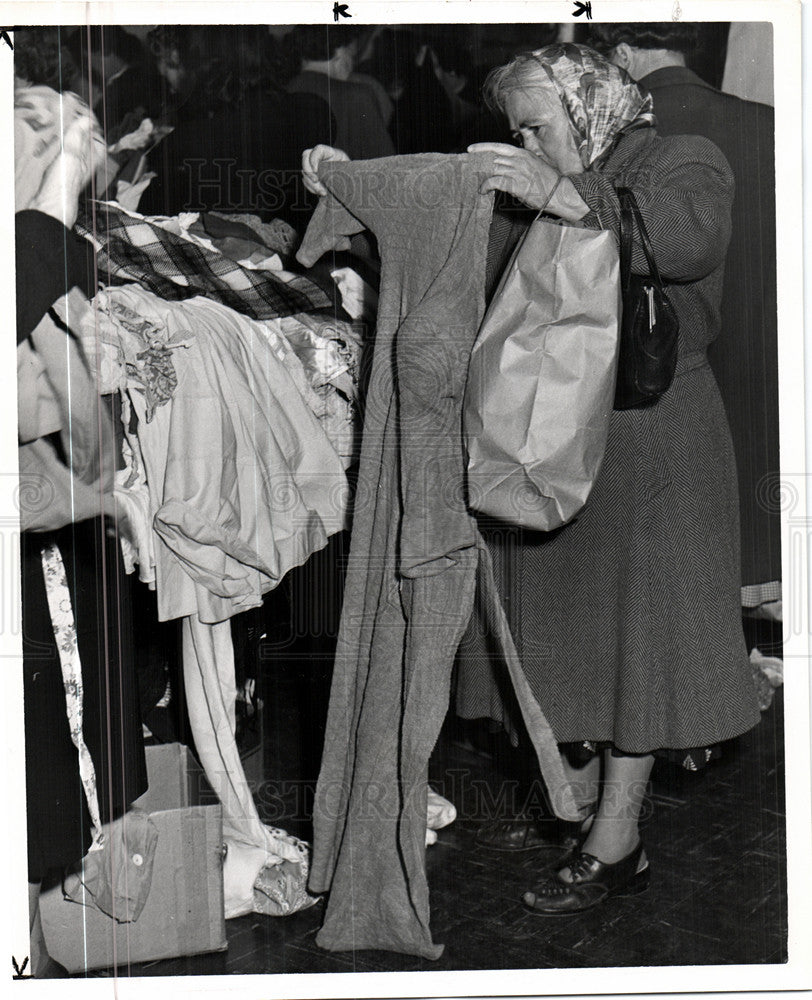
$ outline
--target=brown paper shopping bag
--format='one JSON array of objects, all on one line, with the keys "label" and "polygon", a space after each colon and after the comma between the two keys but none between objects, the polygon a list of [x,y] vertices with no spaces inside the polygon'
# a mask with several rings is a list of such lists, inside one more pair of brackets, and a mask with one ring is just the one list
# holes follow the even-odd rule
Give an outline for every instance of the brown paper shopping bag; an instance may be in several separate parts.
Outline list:
[{"label": "brown paper shopping bag", "polygon": [[482,323],[471,356],[463,417],[468,457],[469,504],[475,510],[498,519],[537,530],[552,530],[570,521],[585,504],[598,473],[605,448],[615,388],[621,304],[618,255],[614,234],[535,220],[514,253]]}]

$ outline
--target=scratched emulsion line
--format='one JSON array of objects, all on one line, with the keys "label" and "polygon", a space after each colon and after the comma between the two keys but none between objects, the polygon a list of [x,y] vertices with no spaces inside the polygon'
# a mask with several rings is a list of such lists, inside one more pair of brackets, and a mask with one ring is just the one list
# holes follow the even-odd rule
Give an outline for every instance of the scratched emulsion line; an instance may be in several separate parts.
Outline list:
[{"label": "scratched emulsion line", "polygon": [[[111,593],[108,583],[107,547],[102,540],[101,551],[104,651],[106,695],[106,730],[108,745],[111,749],[114,739],[110,701],[110,636],[108,630],[112,616],[115,627],[114,649],[118,652],[112,667],[118,670],[118,717],[123,718],[125,714],[124,695],[122,656],[125,640],[122,627],[120,593],[120,582],[115,580],[115,572],[110,579],[115,583],[114,598],[115,606],[110,608]],[[108,165],[107,158],[98,166],[93,159],[97,146],[89,134],[92,196],[94,204],[94,235],[96,234],[95,207],[99,167],[103,165],[105,190],[108,184]],[[103,472],[105,453],[103,437],[103,415],[100,408],[105,405],[100,395],[97,412],[99,430],[100,504],[104,525],[105,495],[101,484],[106,481]],[[98,306],[94,311],[96,364],[95,371],[100,371],[101,355],[98,316]],[[111,862],[111,879],[113,907],[119,897],[116,887],[116,880],[119,876],[117,866]],[[106,127],[107,114],[106,97],[106,79],[101,79],[102,119]],[[126,752],[123,728],[118,734],[118,757],[123,760]],[[113,966],[116,976],[118,971],[118,936],[113,935]],[[108,772],[108,795],[112,812],[114,791],[111,768]],[[123,865],[124,895],[128,896],[129,867]],[[115,438],[109,443],[112,450],[108,460],[113,463],[113,480],[115,475]],[[126,966],[130,965],[129,928],[126,924]],[[120,812],[127,811],[126,790],[122,786]],[[98,272],[94,253],[94,288],[98,288]],[[88,70],[90,71],[90,32],[88,28]],[[118,545],[118,525],[114,523],[115,537]],[[104,38],[102,33],[102,58],[104,58]],[[115,502],[111,514],[115,519]],[[110,760],[115,756],[110,752]]]},{"label": "scratched emulsion line", "polygon": [[[110,616],[107,556],[105,541],[106,526],[105,522],[104,483],[103,471],[105,462],[102,412],[103,401],[99,398],[97,409],[97,419],[99,447],[98,455],[101,522],[100,556],[101,628],[103,646],[102,661],[104,665],[105,731],[108,756],[112,758],[113,737],[112,712],[110,701],[110,649],[109,620]],[[87,131],[88,161],[90,168],[90,195],[93,236],[97,237],[98,229],[97,217],[98,177],[97,165],[94,161],[95,142],[92,127]],[[87,65],[88,105],[92,109],[95,104],[91,56],[91,26],[87,24]],[[118,936],[112,934],[112,965],[114,978],[118,977]],[[112,810],[114,794],[112,768],[108,768],[107,781],[107,798]],[[104,79],[101,84],[102,110],[102,120],[106,119],[106,89]],[[115,907],[116,891],[116,873],[114,863],[111,867],[112,895]],[[94,277],[93,288],[98,288],[99,278],[96,252],[93,256]],[[85,923],[84,933],[85,965],[88,963],[88,948],[87,927]],[[117,615],[119,648],[123,648],[120,621]],[[101,55],[104,59],[104,44],[102,31]],[[120,738],[123,744],[123,732]]]}]

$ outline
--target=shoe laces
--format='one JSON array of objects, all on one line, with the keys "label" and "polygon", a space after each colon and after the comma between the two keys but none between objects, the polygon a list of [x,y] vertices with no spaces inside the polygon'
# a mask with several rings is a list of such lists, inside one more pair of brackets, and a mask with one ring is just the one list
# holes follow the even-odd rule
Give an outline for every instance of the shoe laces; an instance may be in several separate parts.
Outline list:
[{"label": "shoe laces", "polygon": [[565,895],[573,891],[587,873],[591,864],[595,860],[592,855],[580,853],[564,866],[570,871],[571,882],[564,882],[558,875],[540,887],[537,895],[547,897]]},{"label": "shoe laces", "polygon": [[588,873],[593,863],[596,859],[591,855],[583,852],[579,854],[566,866],[569,870],[572,883],[580,882]]}]

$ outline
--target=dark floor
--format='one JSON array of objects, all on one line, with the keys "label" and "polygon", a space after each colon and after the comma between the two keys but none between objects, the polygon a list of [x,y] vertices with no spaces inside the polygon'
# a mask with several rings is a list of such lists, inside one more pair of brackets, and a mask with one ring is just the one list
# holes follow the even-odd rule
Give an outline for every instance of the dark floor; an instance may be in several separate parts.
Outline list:
[{"label": "dark floor", "polygon": [[[452,743],[453,729],[444,734],[432,765],[432,783],[454,801],[460,816],[427,852],[434,939],[447,947],[438,963],[385,952],[331,954],[318,949],[314,939],[322,918],[322,905],[283,919],[252,915],[227,922],[228,952],[117,969],[119,975],[184,975],[364,971],[398,971],[774,963],[786,961],[786,903],[781,692],[757,729],[726,748],[723,758],[697,774],[658,762],[652,782],[651,813],[643,832],[653,871],[649,892],[631,899],[617,899],[579,916],[549,919],[528,914],[518,901],[523,890],[532,887],[537,874],[533,855],[503,856],[474,846],[478,817],[490,809],[497,787],[508,788],[506,803],[524,804],[523,784],[514,782],[516,756],[508,747],[493,760]],[[266,736],[260,753],[247,761],[247,772],[258,772],[264,755],[267,784],[258,790],[268,819],[304,833],[308,783],[295,768],[283,783],[278,732],[306,734],[310,726],[284,700],[292,684],[281,684],[276,708],[265,713]],[[289,823],[279,814],[289,809]]]},{"label": "dark floor", "polygon": [[[449,717],[430,766],[431,783],[457,806],[458,818],[426,852],[434,939],[445,944],[445,953],[437,963],[387,952],[327,953],[315,944],[324,904],[285,918],[250,915],[227,922],[227,952],[117,968],[117,975],[147,976],[321,972],[610,967],[658,965],[765,964],[785,962],[787,942],[782,689],[756,729],[724,746],[723,756],[696,774],[659,759],[654,768],[650,806],[643,833],[652,871],[651,887],[643,896],[612,900],[582,915],[546,919],[523,910],[519,897],[538,880],[534,854],[504,855],[475,846],[477,824],[494,814],[538,806],[542,796],[531,754],[476,726]],[[340,536],[302,570],[294,572],[266,604],[256,689],[264,704],[254,752],[245,757],[245,770],[264,820],[307,838],[327,707],[333,645],[341,599],[340,586],[325,592],[325,581],[339,580],[343,541]],[[758,635],[759,647],[771,653],[770,635]]]}]

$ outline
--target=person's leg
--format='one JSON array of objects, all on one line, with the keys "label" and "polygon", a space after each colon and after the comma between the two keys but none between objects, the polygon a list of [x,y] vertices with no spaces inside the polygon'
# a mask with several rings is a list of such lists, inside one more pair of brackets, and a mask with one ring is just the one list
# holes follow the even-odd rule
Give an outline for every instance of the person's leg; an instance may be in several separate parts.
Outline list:
[{"label": "person's leg", "polygon": [[638,823],[654,758],[652,755],[640,756],[617,756],[606,750],[604,776],[597,813],[582,848],[583,852],[590,854],[607,864],[613,864],[628,856],[635,848],[639,841]]},{"label": "person's leg", "polygon": [[561,757],[564,773],[572,788],[573,795],[580,808],[582,821],[572,823],[559,823],[554,831],[550,830],[548,824],[528,815],[506,819],[492,819],[482,824],[476,835],[476,843],[480,846],[503,851],[525,851],[530,850],[544,852],[545,863],[555,864],[573,849],[586,834],[592,824],[600,790],[601,758],[598,754],[591,757],[584,763],[574,765],[565,753],[561,753]]},{"label": "person's leg", "polygon": [[587,813],[581,826],[586,831],[593,818],[594,806],[598,801],[601,790],[601,757],[597,754],[593,755],[583,764],[579,765],[571,763],[565,752],[561,756],[565,776],[572,787],[574,796],[583,813]]},{"label": "person's leg", "polygon": [[639,836],[638,825],[648,779],[653,762],[652,755],[630,757],[614,756],[607,751],[600,800],[594,821],[580,850],[572,854],[555,876],[547,878],[537,890],[524,893],[523,902],[530,910],[543,915],[566,915],[579,912],[599,904],[610,895],[643,892],[648,884],[648,866]]}]

